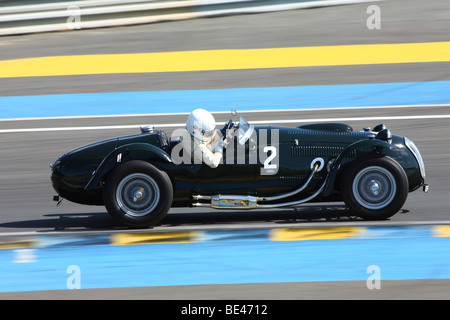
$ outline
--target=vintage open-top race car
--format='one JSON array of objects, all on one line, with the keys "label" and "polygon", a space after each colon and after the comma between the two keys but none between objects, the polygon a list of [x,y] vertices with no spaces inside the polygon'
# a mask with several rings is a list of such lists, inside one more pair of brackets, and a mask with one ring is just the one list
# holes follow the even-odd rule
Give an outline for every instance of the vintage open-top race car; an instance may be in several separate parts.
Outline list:
[{"label": "vintage open-top race car", "polygon": [[171,207],[206,207],[231,210],[266,209],[291,206],[314,201],[326,202],[343,200],[353,214],[364,219],[387,219],[399,211],[405,203],[408,193],[422,187],[426,191],[424,163],[418,149],[412,141],[405,137],[394,135],[383,124],[356,132],[349,125],[338,123],[311,124],[297,127],[253,126],[234,114],[224,138],[228,141],[221,164],[216,169],[195,160],[188,150],[182,148],[181,139],[191,139],[185,131],[175,130],[170,139],[163,131],[147,126],[141,128],[141,133],[97,142],[66,153],[51,165],[53,186],[58,194],[54,200],[63,198],[76,203],[91,205],[105,205],[110,215],[126,226],[138,228],[156,225],[166,214]]}]

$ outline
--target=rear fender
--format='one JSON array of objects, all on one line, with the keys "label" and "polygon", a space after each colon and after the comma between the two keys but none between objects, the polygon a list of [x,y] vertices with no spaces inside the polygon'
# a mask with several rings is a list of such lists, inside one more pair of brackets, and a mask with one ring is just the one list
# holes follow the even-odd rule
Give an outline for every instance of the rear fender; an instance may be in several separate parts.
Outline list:
[{"label": "rear fender", "polygon": [[378,156],[382,155],[394,157],[397,152],[397,150],[395,146],[385,141],[377,139],[368,139],[370,140],[363,139],[365,140],[360,140],[350,145],[342,151],[339,155],[331,165],[329,171],[330,169],[328,180],[324,190],[323,196],[326,197],[330,195],[333,190],[335,183],[336,178],[340,172],[344,161],[350,158],[354,158],[353,162],[355,161],[359,161],[361,158],[371,156]]},{"label": "rear fender", "polygon": [[157,161],[172,162],[170,156],[163,150],[153,145],[142,143],[131,143],[133,144],[128,144],[115,149],[106,156],[94,172],[92,177],[84,189],[88,191],[93,189],[98,186],[103,177],[114,169],[122,164],[132,160]]}]

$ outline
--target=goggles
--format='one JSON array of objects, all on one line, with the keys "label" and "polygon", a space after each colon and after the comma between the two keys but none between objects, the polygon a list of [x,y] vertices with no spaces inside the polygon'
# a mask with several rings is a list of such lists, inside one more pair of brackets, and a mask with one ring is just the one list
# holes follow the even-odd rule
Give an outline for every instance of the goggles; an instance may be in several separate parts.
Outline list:
[{"label": "goggles", "polygon": [[211,129],[213,130],[200,130],[204,138],[210,139],[214,135],[215,129]]},{"label": "goggles", "polygon": [[206,130],[199,128],[195,125],[193,126],[194,130],[198,130],[201,134],[204,139],[211,139],[214,134],[216,129]]}]

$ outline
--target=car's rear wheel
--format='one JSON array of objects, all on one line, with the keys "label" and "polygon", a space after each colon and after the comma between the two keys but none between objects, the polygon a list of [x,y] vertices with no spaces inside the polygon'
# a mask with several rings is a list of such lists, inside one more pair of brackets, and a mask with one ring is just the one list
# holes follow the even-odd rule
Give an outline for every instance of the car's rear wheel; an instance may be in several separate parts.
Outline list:
[{"label": "car's rear wheel", "polygon": [[141,161],[131,161],[122,165],[116,169],[107,177],[104,190],[104,203],[110,215],[121,223],[129,227],[138,228],[148,227],[156,224],[162,220],[170,208],[173,197],[173,190],[171,182],[169,178],[165,172],[159,170],[149,163]]},{"label": "car's rear wheel", "polygon": [[399,211],[406,201],[409,186],[406,174],[401,166],[394,160],[388,157],[378,157],[374,158],[369,158],[357,163],[345,172],[341,188],[343,198],[350,211],[363,219],[372,220],[382,220],[390,217]]}]

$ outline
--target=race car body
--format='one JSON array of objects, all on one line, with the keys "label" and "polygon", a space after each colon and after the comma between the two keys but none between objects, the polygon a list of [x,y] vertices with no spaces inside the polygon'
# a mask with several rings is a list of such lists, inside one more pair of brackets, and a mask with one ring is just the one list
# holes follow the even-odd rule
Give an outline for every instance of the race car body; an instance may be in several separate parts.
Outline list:
[{"label": "race car body", "polygon": [[231,210],[265,209],[292,206],[314,201],[343,201],[354,214],[365,219],[387,219],[399,211],[405,202],[408,194],[422,186],[426,191],[424,163],[419,151],[412,141],[405,137],[394,135],[383,124],[356,132],[349,125],[338,123],[313,124],[294,127],[252,126],[241,117],[233,122],[227,133],[228,146],[224,152],[222,163],[216,169],[194,160],[188,150],[182,149],[180,141],[191,137],[181,134],[168,138],[165,132],[148,127],[141,128],[141,134],[110,139],[90,144],[62,155],[52,166],[52,182],[59,198],[86,205],[105,205],[110,215],[129,227],[147,227],[157,224],[166,214],[171,207],[206,207]]}]

